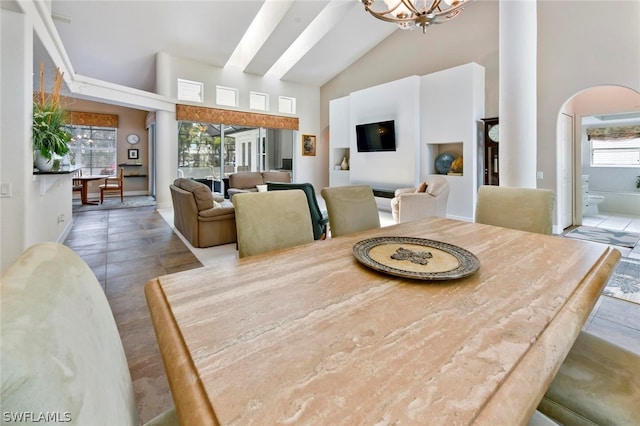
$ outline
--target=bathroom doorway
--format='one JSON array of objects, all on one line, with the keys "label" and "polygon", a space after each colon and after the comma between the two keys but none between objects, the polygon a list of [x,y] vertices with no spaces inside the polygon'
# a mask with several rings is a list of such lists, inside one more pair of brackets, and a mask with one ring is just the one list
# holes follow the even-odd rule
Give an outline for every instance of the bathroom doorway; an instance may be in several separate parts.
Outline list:
[{"label": "bathroom doorway", "polygon": [[[640,93],[628,88],[619,86],[599,86],[586,89],[576,94],[567,100],[558,116],[557,155],[558,188],[557,195],[558,223],[565,226],[569,216],[573,225],[583,225],[585,221],[585,213],[592,213],[594,208],[587,209],[582,175],[589,175],[589,191],[613,200],[620,194],[623,198],[622,205],[600,202],[597,210],[615,215],[619,214],[640,218],[640,209],[635,209],[636,202],[640,202],[640,192],[635,187],[635,176],[640,174],[640,166],[629,166],[621,168],[603,167],[591,167],[591,151],[586,132],[587,127],[599,127],[640,125]],[[572,142],[566,140],[562,124],[566,122],[565,115],[573,117],[573,133]],[[573,169],[569,176],[569,184],[563,181],[562,169]],[[562,187],[571,189],[563,191]],[[566,211],[571,209],[571,215]],[[611,197],[606,196],[611,192]]]}]

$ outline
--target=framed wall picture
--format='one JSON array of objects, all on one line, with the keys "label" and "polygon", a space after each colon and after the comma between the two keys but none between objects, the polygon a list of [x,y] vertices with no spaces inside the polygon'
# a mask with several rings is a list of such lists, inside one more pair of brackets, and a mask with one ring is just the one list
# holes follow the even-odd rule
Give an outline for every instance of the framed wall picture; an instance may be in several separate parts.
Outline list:
[{"label": "framed wall picture", "polygon": [[316,135],[306,135],[302,134],[302,156],[316,156]]},{"label": "framed wall picture", "polygon": [[128,149],[128,159],[132,159],[137,160],[139,159],[139,150],[137,149]]}]

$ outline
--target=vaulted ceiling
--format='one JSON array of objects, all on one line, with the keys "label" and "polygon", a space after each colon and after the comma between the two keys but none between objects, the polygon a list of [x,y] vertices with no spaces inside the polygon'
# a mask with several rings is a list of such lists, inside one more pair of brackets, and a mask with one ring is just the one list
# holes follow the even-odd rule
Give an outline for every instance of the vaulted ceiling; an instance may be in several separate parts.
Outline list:
[{"label": "vaulted ceiling", "polygon": [[377,20],[368,14],[359,0],[198,0],[150,0],[104,1],[52,0],[52,19],[76,74],[147,91],[155,91],[155,54],[162,52],[220,67],[226,67],[257,75],[271,75],[285,81],[321,86],[343,70],[397,29],[395,25]]}]

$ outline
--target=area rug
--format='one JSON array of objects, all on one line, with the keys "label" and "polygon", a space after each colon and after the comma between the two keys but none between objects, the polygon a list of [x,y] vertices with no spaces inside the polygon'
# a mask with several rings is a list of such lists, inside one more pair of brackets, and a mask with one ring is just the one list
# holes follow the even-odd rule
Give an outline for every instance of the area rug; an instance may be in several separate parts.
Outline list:
[{"label": "area rug", "polygon": [[80,200],[73,200],[72,211],[77,212],[118,209],[140,207],[154,206],[157,204],[153,196],[132,196],[130,197],[124,197],[124,202],[120,202],[119,197],[109,197],[104,200],[103,204],[91,205],[84,205],[80,204]]},{"label": "area rug", "polygon": [[616,267],[613,274],[604,289],[602,294],[640,304],[640,260],[628,258],[622,258]]},{"label": "area rug", "polygon": [[596,242],[630,248],[632,248],[637,244],[640,239],[640,234],[634,233],[610,230],[609,229],[583,226],[581,226],[565,234],[565,237]]}]

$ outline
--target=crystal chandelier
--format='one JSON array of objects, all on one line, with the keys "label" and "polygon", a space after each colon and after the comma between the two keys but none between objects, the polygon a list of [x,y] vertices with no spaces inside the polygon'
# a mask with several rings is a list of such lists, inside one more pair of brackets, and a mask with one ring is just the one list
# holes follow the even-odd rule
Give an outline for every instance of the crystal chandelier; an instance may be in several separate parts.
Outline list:
[{"label": "crystal chandelier", "polygon": [[417,26],[421,26],[424,34],[426,32],[426,28],[432,24],[437,24],[452,19],[462,12],[464,6],[475,0],[382,0],[386,5],[386,9],[377,8],[373,5],[382,3],[378,0],[360,0],[363,4],[366,10],[375,17],[384,21],[395,23],[402,29],[413,29]]}]

